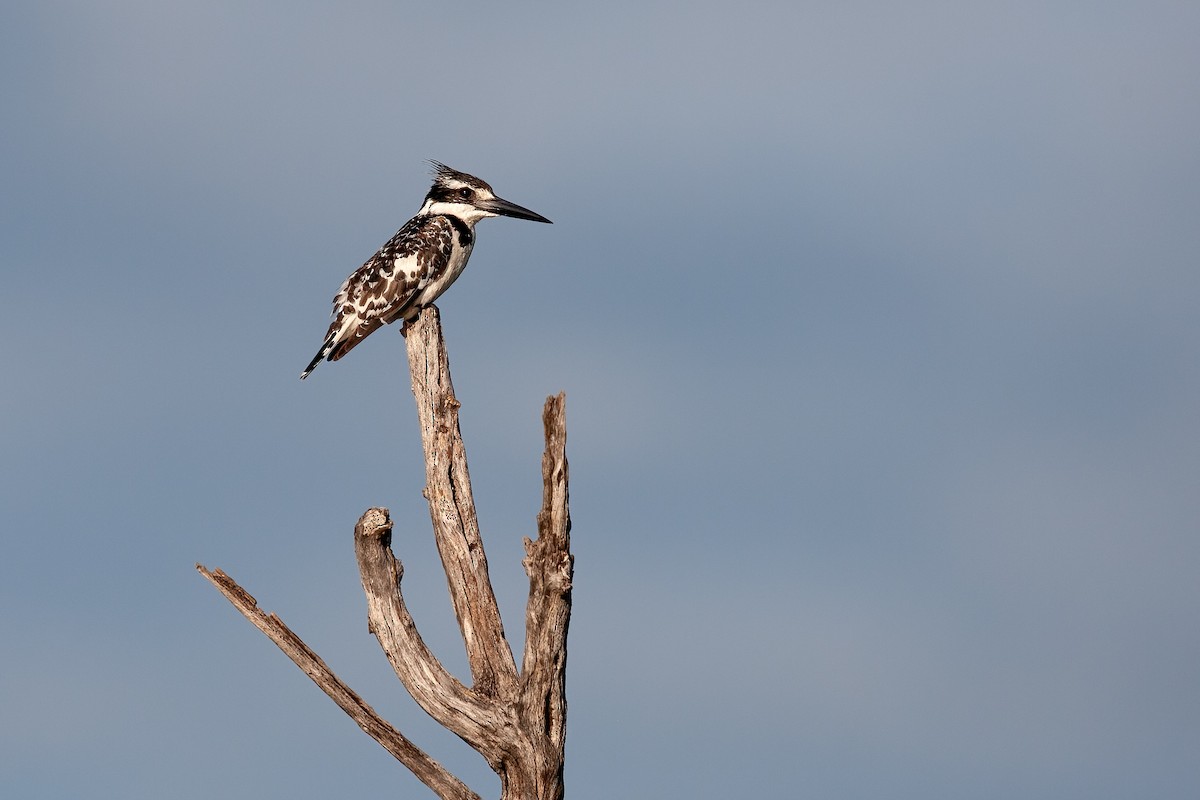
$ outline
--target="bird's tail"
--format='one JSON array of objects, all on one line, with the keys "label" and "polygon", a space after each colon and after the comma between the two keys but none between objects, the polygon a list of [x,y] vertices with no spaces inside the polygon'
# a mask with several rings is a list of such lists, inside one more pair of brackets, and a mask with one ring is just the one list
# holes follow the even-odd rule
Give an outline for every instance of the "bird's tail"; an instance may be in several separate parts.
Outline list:
[{"label": "bird's tail", "polygon": [[333,349],[335,344],[335,338],[331,335],[324,343],[316,355],[301,374],[299,379],[304,380],[313,371],[320,362],[326,358]]},{"label": "bird's tail", "polygon": [[369,334],[384,324],[384,320],[379,317],[364,320],[353,314],[342,314],[331,323],[324,342],[321,348],[300,377],[303,381],[322,360],[337,361],[343,357]]}]

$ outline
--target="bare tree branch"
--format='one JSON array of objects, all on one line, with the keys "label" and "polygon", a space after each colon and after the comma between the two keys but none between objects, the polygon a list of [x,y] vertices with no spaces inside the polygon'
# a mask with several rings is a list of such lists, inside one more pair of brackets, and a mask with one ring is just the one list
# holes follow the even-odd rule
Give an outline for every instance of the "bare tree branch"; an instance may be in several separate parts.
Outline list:
[{"label": "bare tree branch", "polygon": [[522,670],[522,705],[532,717],[531,722],[544,731],[561,758],[565,737],[566,700],[565,695],[566,640],[571,608],[573,557],[570,551],[570,518],[568,504],[568,466],[566,456],[565,394],[547,398],[543,415],[546,444],[542,462],[543,488],[543,506],[538,515],[538,540],[525,539],[526,557],[523,563],[531,581],[526,611],[526,636]]},{"label": "bare tree branch", "polygon": [[459,402],[455,399],[437,308],[430,305],[405,329],[411,373],[427,467],[426,492],[438,546],[478,695],[494,699],[492,712],[477,719],[485,720],[481,738],[459,734],[481,754],[501,777],[503,799],[559,800],[563,794],[562,773],[564,754],[566,705],[565,694],[566,635],[570,611],[573,558],[570,554],[564,395],[548,398],[543,416],[547,447],[543,459],[543,507],[538,516],[539,538],[526,543],[525,565],[530,581],[522,671],[518,676],[488,576],[487,562],[478,528],[458,421]]},{"label": "bare tree branch", "polygon": [[322,659],[314,652],[274,614],[267,614],[258,608],[257,601],[222,570],[211,571],[197,563],[197,570],[225,596],[238,611],[267,636],[341,708],[369,735],[377,741],[443,800],[480,800],[479,796],[382,718],[332,672]]},{"label": "bare tree branch", "polygon": [[459,404],[454,394],[437,307],[430,305],[405,330],[410,370],[426,462],[426,492],[438,548],[447,576],[452,602],[465,644],[475,691],[485,695],[511,694],[516,689],[517,673],[488,574],[488,566],[475,512],[465,454],[458,421]]},{"label": "bare tree branch", "polygon": [[[505,635],[477,522],[446,352],[437,307],[428,306],[404,329],[426,463],[426,489],[435,536],[471,670],[472,684],[469,688],[447,671],[422,641],[400,591],[403,568],[392,552],[392,525],[387,508],[368,508],[355,525],[354,546],[368,608],[368,628],[376,637],[402,683],[425,712],[477,750],[501,779],[501,800],[562,800],[566,709],[565,685],[566,641],[571,605],[573,558],[571,553],[564,395],[547,398],[543,414],[546,444],[542,461],[543,503],[537,516],[538,538],[525,540],[524,566],[531,582],[526,609],[526,637],[520,674]],[[274,615],[263,614],[254,599],[219,569],[214,573],[197,564],[196,568],[359,724],[437,794],[447,800],[479,800],[473,792],[382,719],[336,677],[320,659]]]},{"label": "bare tree branch", "polygon": [[[494,698],[485,697],[464,686],[439,663],[421,639],[402,596],[400,585],[403,569],[390,548],[392,526],[387,509],[371,508],[364,513],[355,528],[355,550],[368,607],[368,629],[375,635],[403,685],[423,709],[438,722],[474,746],[499,738],[499,732],[514,724]],[[499,759],[491,747],[484,757]]]}]

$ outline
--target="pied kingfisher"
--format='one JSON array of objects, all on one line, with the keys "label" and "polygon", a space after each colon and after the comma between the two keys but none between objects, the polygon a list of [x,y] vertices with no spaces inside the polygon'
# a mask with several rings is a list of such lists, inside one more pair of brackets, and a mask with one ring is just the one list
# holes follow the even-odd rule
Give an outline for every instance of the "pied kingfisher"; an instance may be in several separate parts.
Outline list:
[{"label": "pied kingfisher", "polygon": [[306,378],[324,358],[332,362],[340,359],[377,328],[401,320],[409,321],[450,287],[465,268],[474,244],[474,226],[479,220],[500,215],[546,223],[552,220],[498,197],[487,182],[433,161],[434,181],[419,212],[402,227],[379,251],[348,277],[333,300],[333,319],[321,348],[299,377]]}]

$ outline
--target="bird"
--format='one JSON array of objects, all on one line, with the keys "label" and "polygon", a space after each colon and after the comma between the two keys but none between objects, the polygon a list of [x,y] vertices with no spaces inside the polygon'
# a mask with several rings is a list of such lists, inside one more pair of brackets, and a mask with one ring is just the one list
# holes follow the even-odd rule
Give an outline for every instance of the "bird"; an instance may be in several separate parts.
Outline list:
[{"label": "bird", "polygon": [[488,183],[472,175],[451,168],[438,161],[431,161],[433,182],[418,213],[407,222],[376,253],[346,279],[333,299],[332,321],[319,351],[299,377],[304,380],[322,360],[338,361],[376,329],[401,319],[406,323],[445,292],[464,270],[475,243],[475,224],[485,218],[503,216],[551,224],[551,220],[528,209],[498,197]]}]

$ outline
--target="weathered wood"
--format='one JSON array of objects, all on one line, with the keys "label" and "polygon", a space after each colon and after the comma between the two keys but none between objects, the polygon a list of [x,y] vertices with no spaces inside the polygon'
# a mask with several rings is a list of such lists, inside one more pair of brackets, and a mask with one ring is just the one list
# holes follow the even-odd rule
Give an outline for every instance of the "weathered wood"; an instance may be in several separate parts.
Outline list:
[{"label": "weathered wood", "polygon": [[274,614],[268,614],[260,610],[255,599],[222,570],[211,571],[197,563],[196,569],[225,596],[240,613],[266,635],[323,691],[358,724],[360,728],[377,741],[443,800],[481,800],[475,793],[380,716],[331,671],[323,660]]},{"label": "weathered wood", "polygon": [[[538,515],[538,539],[526,541],[524,565],[531,582],[526,611],[526,639],[521,672],[517,673],[488,576],[488,565],[478,527],[458,420],[459,404],[454,394],[437,308],[430,305],[405,329],[410,367],[426,463],[426,490],[434,531],[473,676],[476,698],[490,700],[491,713],[477,712],[478,731],[468,734],[451,727],[480,753],[501,778],[503,800],[557,800],[563,796],[562,772],[564,755],[566,710],[565,689],[566,639],[570,612],[573,558],[570,552],[564,394],[548,398],[543,415],[546,444],[543,460],[543,506]],[[397,673],[411,693],[413,688],[397,668]],[[388,627],[405,625],[398,617]]]},{"label": "weathered wood", "polygon": [[[542,461],[543,503],[537,517],[538,538],[525,540],[524,567],[531,583],[526,608],[526,639],[519,673],[507,639],[488,574],[488,566],[474,506],[455,398],[437,308],[429,305],[404,330],[426,464],[427,496],[436,541],[471,670],[471,687],[448,672],[425,645],[406,606],[401,589],[403,568],[392,552],[392,525],[387,508],[368,508],[354,527],[354,548],[367,601],[368,625],[405,688],[428,714],[479,752],[501,779],[501,800],[562,800],[566,710],[565,673],[573,571],[570,538],[564,394],[548,398],[544,410],[545,450]],[[478,800],[478,796],[381,718],[335,676],[321,660],[275,616],[262,613],[253,598],[221,571],[211,572],[197,564],[198,570],[362,727],[444,800]]]},{"label": "weathered wood", "polygon": [[400,680],[419,705],[440,724],[468,741],[483,739],[492,726],[493,703],[466,687],[444,668],[428,649],[418,632],[400,591],[403,568],[390,549],[392,526],[387,508],[373,508],[366,511],[355,526],[354,546],[368,608],[368,630],[375,635]]},{"label": "weathered wood", "polygon": [[565,754],[567,636],[570,616],[574,558],[570,551],[570,519],[568,501],[568,466],[566,456],[565,395],[561,393],[546,400],[543,417],[546,444],[542,462],[543,484],[543,506],[538,515],[538,536],[536,540],[525,539],[526,557],[523,563],[531,581],[526,610],[526,639],[521,677],[522,685],[518,706],[522,724],[531,746],[528,752],[531,785],[526,788],[517,783],[507,787],[502,781],[502,797],[518,798],[531,797],[541,800],[562,800],[564,794],[563,773]]},{"label": "weathered wood", "polygon": [[526,637],[522,670],[522,705],[528,726],[545,734],[548,752],[540,758],[541,771],[558,770],[557,776],[543,776],[546,781],[557,781],[557,797],[562,797],[561,774],[565,741],[566,702],[565,690],[566,644],[570,614],[574,558],[570,551],[570,519],[568,503],[568,466],[566,456],[565,395],[561,393],[546,400],[543,417],[546,445],[542,460],[543,506],[537,517],[539,534],[536,540],[525,539],[526,557],[523,564],[531,582],[526,610]]},{"label": "weathered wood", "polygon": [[517,669],[505,636],[502,621],[489,578],[487,560],[479,530],[458,418],[459,405],[453,390],[438,309],[429,305],[405,330],[409,363],[426,465],[426,495],[439,552],[447,575],[452,602],[465,644],[475,690],[483,695],[511,694],[516,687]]}]

